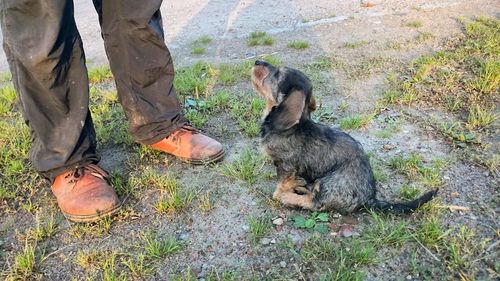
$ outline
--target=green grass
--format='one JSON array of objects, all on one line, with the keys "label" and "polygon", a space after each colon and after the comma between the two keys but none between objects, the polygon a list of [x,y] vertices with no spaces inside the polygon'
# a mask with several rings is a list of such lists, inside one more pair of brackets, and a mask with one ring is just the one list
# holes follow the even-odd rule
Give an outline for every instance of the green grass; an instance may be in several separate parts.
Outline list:
[{"label": "green grass", "polygon": [[362,47],[368,44],[369,44],[369,42],[364,40],[360,40],[362,41],[348,42],[344,43],[343,46],[345,48],[355,49],[358,48]]},{"label": "green grass", "polygon": [[416,21],[411,21],[405,24],[404,26],[414,28],[419,28],[423,26],[423,25],[422,21],[418,20],[414,20]]},{"label": "green grass", "polygon": [[178,252],[182,250],[183,246],[175,237],[171,236],[163,239],[159,237],[155,234],[150,232],[145,232],[142,237],[143,246],[146,256],[153,259],[160,259]]},{"label": "green grass", "polygon": [[260,31],[254,31],[256,32],[251,32],[247,41],[247,45],[250,46],[262,46],[266,45],[268,46],[273,45],[274,41],[273,37],[268,36],[266,32]]},{"label": "green grass", "polygon": [[249,228],[250,232],[249,237],[250,241],[254,243],[255,244],[257,243],[268,234],[271,232],[272,227],[271,220],[270,216],[266,215],[262,215],[264,216],[256,217],[249,217],[248,220]]},{"label": "green grass", "polygon": [[[363,280],[363,272],[359,269],[364,266],[376,263],[375,254],[375,247],[371,242],[356,240],[347,242],[345,241],[332,241],[331,238],[326,238],[317,236],[313,236],[304,243],[301,252],[301,258],[316,268],[320,269],[320,272],[327,272],[322,274],[319,280]],[[326,266],[327,270],[324,269]]]},{"label": "green grass", "polygon": [[421,156],[417,153],[411,153],[407,157],[398,155],[388,160],[388,166],[397,171],[405,175],[411,180],[415,180],[421,182],[424,186],[432,188],[436,188],[441,186],[443,182],[441,178],[441,172],[448,164],[447,162],[440,159],[434,159],[430,165],[425,165]]},{"label": "green grass", "polygon": [[3,86],[0,89],[0,117],[3,116],[7,116],[11,115],[14,108],[15,103],[16,99],[16,92],[12,84],[8,84]]},{"label": "green grass", "polygon": [[400,193],[400,197],[405,200],[413,200],[417,198],[421,193],[420,189],[412,185],[403,185],[400,190],[399,193]]},{"label": "green grass", "polygon": [[147,261],[147,256],[144,254],[141,254],[137,255],[131,256],[127,258],[121,258],[120,262],[124,266],[130,271],[131,276],[135,279],[142,280],[151,275],[154,271],[148,259]]},{"label": "green grass", "polygon": [[200,46],[193,46],[191,52],[193,54],[197,55],[204,54],[205,52],[205,48]]},{"label": "green grass", "polygon": [[176,75],[174,79],[174,85],[177,93],[182,96],[188,95],[192,96],[198,100],[202,96],[206,98],[211,92],[213,86],[216,82],[216,74],[217,72],[215,68],[209,64],[204,62],[198,62],[188,67],[181,68],[176,71]]},{"label": "green grass", "polygon": [[212,38],[207,35],[204,35],[200,37],[194,42],[198,43],[203,44],[208,44],[212,42]]},{"label": "green grass", "polygon": [[35,279],[37,274],[36,273],[37,268],[39,265],[39,259],[36,255],[35,251],[36,247],[26,242],[22,251],[15,256],[13,265],[10,269],[10,271],[7,276],[7,280],[24,280]]},{"label": "green grass", "polygon": [[58,226],[54,219],[53,214],[49,217],[41,219],[38,215],[35,218],[35,224],[34,228],[28,230],[27,235],[28,240],[32,240],[33,241],[38,242],[42,241],[51,237],[57,232],[57,228]]},{"label": "green grass", "polygon": [[110,66],[99,66],[101,67],[92,68],[88,70],[88,79],[90,84],[98,84],[109,80],[113,78],[113,76],[109,67]]},{"label": "green grass", "polygon": [[241,180],[249,184],[253,184],[256,183],[263,169],[265,163],[265,159],[260,153],[249,148],[245,148],[241,153],[237,159],[231,163],[227,164],[223,164],[220,168],[221,172],[224,176]]},{"label": "green grass", "polygon": [[399,123],[395,122],[396,123],[390,123],[385,126],[386,127],[382,129],[375,132],[375,136],[379,138],[385,139],[389,139],[390,138],[395,134],[399,132],[400,132],[401,129]]},{"label": "green grass", "polygon": [[189,189],[177,190],[172,191],[165,195],[161,197],[155,206],[156,211],[162,214],[173,215],[182,212],[186,210],[190,207],[192,202],[195,200],[196,196],[194,189],[188,188]]},{"label": "green grass", "polygon": [[420,44],[428,41],[436,37],[430,32],[418,32],[420,33],[416,36],[415,41]]},{"label": "green grass", "polygon": [[341,129],[346,130],[357,130],[362,128],[365,127],[370,124],[374,117],[374,115],[372,114],[367,114],[363,115],[355,115],[343,118],[339,120],[339,124]]},{"label": "green grass", "polygon": [[369,229],[365,230],[364,236],[367,240],[371,242],[378,247],[399,247],[411,240],[411,236],[408,230],[408,222],[404,221],[400,221],[393,216],[389,215],[378,214],[374,212],[371,212],[372,219],[372,223]]},{"label": "green grass", "polygon": [[290,48],[300,50],[304,49],[309,48],[309,43],[307,41],[303,41],[297,40],[290,42],[287,46]]}]

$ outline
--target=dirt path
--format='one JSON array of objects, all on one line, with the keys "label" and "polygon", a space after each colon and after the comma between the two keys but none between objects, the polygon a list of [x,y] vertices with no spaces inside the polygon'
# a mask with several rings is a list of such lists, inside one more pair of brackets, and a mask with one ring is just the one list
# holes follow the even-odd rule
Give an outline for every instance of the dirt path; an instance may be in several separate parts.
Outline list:
[{"label": "dirt path", "polygon": [[[246,73],[229,83],[217,82],[209,96],[219,98],[220,104],[201,112],[209,117],[200,125],[205,132],[220,139],[228,150],[228,155],[222,164],[211,167],[193,167],[140,147],[126,138],[126,124],[114,94],[113,82],[108,78],[93,84],[93,113],[97,126],[101,125],[99,149],[103,157],[101,164],[112,173],[126,207],[118,217],[96,224],[73,225],[61,216],[46,184],[36,177],[23,157],[3,163],[0,171],[14,171],[11,176],[0,176],[0,184],[23,191],[11,196],[0,194],[0,277],[51,280],[296,280],[452,280],[463,279],[494,280],[498,277],[498,185],[495,169],[486,169],[460,156],[452,142],[436,132],[433,127],[408,115],[407,107],[380,105],[380,100],[389,87],[388,76],[409,70],[411,60],[440,50],[465,29],[459,18],[498,17],[500,9],[499,1],[478,0],[428,1],[378,0],[366,1],[320,0],[314,1],[258,1],[186,0],[165,2],[162,6],[166,39],[179,71],[200,61],[234,66],[264,54],[273,54],[282,64],[299,68],[311,77],[320,107],[315,117],[334,126],[342,126],[341,121],[356,116],[368,116],[375,112],[369,123],[349,131],[371,156],[377,170],[381,196],[397,200],[432,187],[440,187],[440,196],[436,204],[421,213],[406,217],[379,216],[361,212],[348,217],[329,212],[328,234],[294,227],[293,217],[309,218],[310,212],[288,209],[270,200],[276,181],[272,165],[261,158],[258,138],[248,132],[252,118],[248,104],[253,92]],[[77,0],[76,17],[91,69],[107,64],[96,16],[91,1]],[[0,128],[8,132],[23,131],[20,114],[1,116]],[[250,32],[265,31],[275,42],[270,46],[248,46],[247,39]],[[205,45],[203,54],[193,54],[193,42],[206,35],[213,40]],[[26,269],[17,263],[18,256],[29,256],[30,246],[33,250],[33,267]],[[287,46],[295,40],[308,42],[309,48],[298,51]],[[8,70],[3,51],[0,55],[0,71]],[[8,147],[9,132],[0,138],[0,144]],[[410,163],[407,170],[399,170],[397,161]],[[170,179],[175,183],[175,194],[165,186]],[[498,147],[498,130],[493,135],[492,147]],[[470,211],[449,211],[449,206],[466,208]],[[8,151],[0,151],[3,159],[7,159]],[[411,167],[411,156],[416,156],[416,164]],[[27,166],[15,171],[18,162]],[[197,96],[190,91],[183,99]],[[210,77],[211,67],[202,74]],[[275,218],[283,218],[284,224],[277,223]],[[243,112],[238,111],[237,105],[243,105]],[[177,203],[168,200],[175,197]]]}]

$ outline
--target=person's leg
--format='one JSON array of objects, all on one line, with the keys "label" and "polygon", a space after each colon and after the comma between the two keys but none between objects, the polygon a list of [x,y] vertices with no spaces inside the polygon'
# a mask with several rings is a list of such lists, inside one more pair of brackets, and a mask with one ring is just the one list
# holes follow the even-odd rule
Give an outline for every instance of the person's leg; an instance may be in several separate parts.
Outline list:
[{"label": "person's leg", "polygon": [[128,0],[93,0],[95,6],[99,16],[106,51],[116,83],[118,95],[128,120],[130,133],[137,142],[145,144],[152,144],[167,136],[172,132],[186,123],[181,114],[181,107],[179,103],[173,86],[174,70],[172,59],[165,43],[160,12],[161,0],[146,0],[142,1]]},{"label": "person's leg", "polygon": [[31,130],[33,142],[30,152],[30,158],[35,169],[52,182],[51,188],[64,215],[69,219],[75,221],[93,221],[115,213],[120,207],[120,203],[113,189],[107,181],[109,175],[95,164],[99,159],[95,152],[96,145],[95,134],[88,106],[89,98],[87,73],[81,39],[77,30],[73,15],[73,0],[1,0],[0,5],[0,22],[4,39],[4,47],[13,77],[13,82],[19,97],[24,117]]},{"label": "person's leg", "polygon": [[196,164],[204,164],[221,159],[225,153],[221,144],[186,125],[186,120],[181,113],[182,108],[179,103],[173,86],[174,70],[172,59],[169,51],[164,41],[164,36],[160,8],[162,0],[92,0],[98,13],[107,54],[116,83],[119,98],[129,122],[129,130],[135,140],[140,143],[149,145],[153,148],[172,154],[185,161]]},{"label": "person's leg", "polygon": [[30,158],[35,169],[52,182],[55,176],[71,168],[97,161],[95,135],[88,107],[88,85],[82,45],[73,17],[73,1],[41,0],[1,0],[0,18],[4,40],[3,44],[13,77],[13,82],[19,97],[25,119],[31,130],[33,142],[30,152]]}]

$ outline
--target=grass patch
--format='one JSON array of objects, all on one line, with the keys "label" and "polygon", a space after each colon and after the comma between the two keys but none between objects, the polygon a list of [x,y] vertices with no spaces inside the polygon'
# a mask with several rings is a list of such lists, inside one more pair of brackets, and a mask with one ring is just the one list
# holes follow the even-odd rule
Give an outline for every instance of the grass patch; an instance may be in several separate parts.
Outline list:
[{"label": "grass patch", "polygon": [[260,31],[254,31],[256,32],[251,32],[247,41],[247,45],[250,46],[262,46],[266,45],[267,46],[273,45],[274,41],[273,37],[268,36],[266,32]]},{"label": "grass patch", "polygon": [[372,243],[364,241],[356,240],[351,242],[341,241],[333,241],[327,238],[317,236],[313,236],[304,243],[301,252],[301,258],[312,266],[318,268],[320,272],[328,272],[320,277],[319,280],[363,280],[363,273],[359,268],[363,266],[372,264],[376,262],[375,257],[375,249]]},{"label": "grass patch", "polygon": [[99,66],[101,67],[92,68],[88,70],[88,77],[89,83],[94,85],[97,84],[107,81],[113,78],[113,76],[109,66]]},{"label": "grass patch", "polygon": [[414,20],[416,21],[411,21],[405,24],[404,26],[414,28],[419,28],[423,26],[423,22],[418,20]]},{"label": "grass patch", "polygon": [[354,49],[362,47],[368,44],[369,44],[369,42],[364,40],[360,40],[362,41],[351,42],[347,42],[343,44],[343,47],[346,48]]},{"label": "grass patch", "polygon": [[193,54],[197,55],[204,54],[205,52],[205,48],[200,46],[193,46],[191,52]]},{"label": "grass patch", "polygon": [[36,279],[36,270],[39,265],[40,260],[35,253],[36,247],[26,242],[22,252],[17,254],[14,258],[14,263],[13,263],[9,273],[7,275],[7,280],[25,280]]},{"label": "grass patch", "polygon": [[269,234],[272,228],[271,220],[270,216],[266,215],[262,215],[264,216],[256,217],[252,217],[248,218],[249,229],[250,231],[249,239],[255,244],[257,243],[268,234]]},{"label": "grass patch", "polygon": [[156,235],[150,232],[144,233],[142,238],[143,242],[143,247],[145,251],[147,257],[154,259],[159,259],[178,252],[184,247],[175,237],[169,237],[162,239]]},{"label": "grass patch", "polygon": [[307,41],[303,41],[298,40],[290,42],[287,46],[293,49],[300,50],[304,49],[309,48],[309,43]]},{"label": "grass patch", "polygon": [[0,88],[0,117],[3,116],[7,116],[12,115],[12,112],[14,109],[16,98],[16,92],[12,84],[8,83],[10,84],[5,85]]},{"label": "grass patch", "polygon": [[255,151],[249,148],[246,148],[235,161],[229,164],[223,164],[220,169],[221,173],[225,176],[237,179],[242,180],[249,184],[254,184],[257,180],[262,171],[263,167],[265,163],[265,158]]},{"label": "grass patch", "polygon": [[365,127],[370,124],[374,117],[374,114],[366,114],[364,115],[356,115],[343,118],[339,120],[339,124],[341,129],[346,130],[357,130],[362,128]]},{"label": "grass patch", "polygon": [[408,231],[408,223],[404,221],[398,221],[393,215],[388,215],[378,214],[374,212],[371,212],[373,222],[369,229],[367,229],[365,233],[365,237],[370,241],[379,247],[388,246],[393,246],[398,247],[402,245],[411,239],[411,235]]},{"label": "grass patch", "polygon": [[190,95],[198,99],[202,96],[206,97],[210,94],[213,87],[216,82],[216,78],[217,72],[215,68],[209,64],[204,62],[198,62],[188,67],[179,69],[178,69],[175,76],[174,81],[174,85],[176,90],[179,95],[183,96]]},{"label": "grass patch", "polygon": [[447,162],[439,159],[435,159],[430,166],[424,166],[422,157],[416,153],[411,153],[408,157],[400,156],[396,156],[390,159],[388,162],[389,167],[405,175],[411,180],[418,180],[424,185],[432,188],[436,188],[442,186],[441,170],[447,166]]}]

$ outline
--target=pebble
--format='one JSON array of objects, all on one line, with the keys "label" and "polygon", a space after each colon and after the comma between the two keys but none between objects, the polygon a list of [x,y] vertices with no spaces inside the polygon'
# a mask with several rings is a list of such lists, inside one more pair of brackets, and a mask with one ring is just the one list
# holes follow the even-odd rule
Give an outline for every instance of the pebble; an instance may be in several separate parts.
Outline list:
[{"label": "pebble", "polygon": [[241,226],[243,227],[241,228],[245,231],[248,231],[250,227],[248,226],[250,225],[245,224]]},{"label": "pebble", "polygon": [[281,261],[280,264],[281,267],[284,268],[286,267],[287,263],[285,261]]},{"label": "pebble", "polygon": [[275,244],[276,242],[275,238],[274,240],[273,238],[270,242],[271,244]]},{"label": "pebble", "polygon": [[179,234],[177,238],[180,240],[184,241],[188,239],[189,235],[190,234],[186,232],[183,232],[179,233]]},{"label": "pebble", "polygon": [[413,276],[410,275],[406,276],[407,281],[408,280],[411,280],[413,278],[411,277]]},{"label": "pebble", "polygon": [[273,224],[278,226],[283,225],[284,221],[283,218],[279,217],[272,221]]},{"label": "pebble", "polygon": [[262,238],[260,242],[262,245],[269,245],[271,242],[271,240],[267,238]]}]

